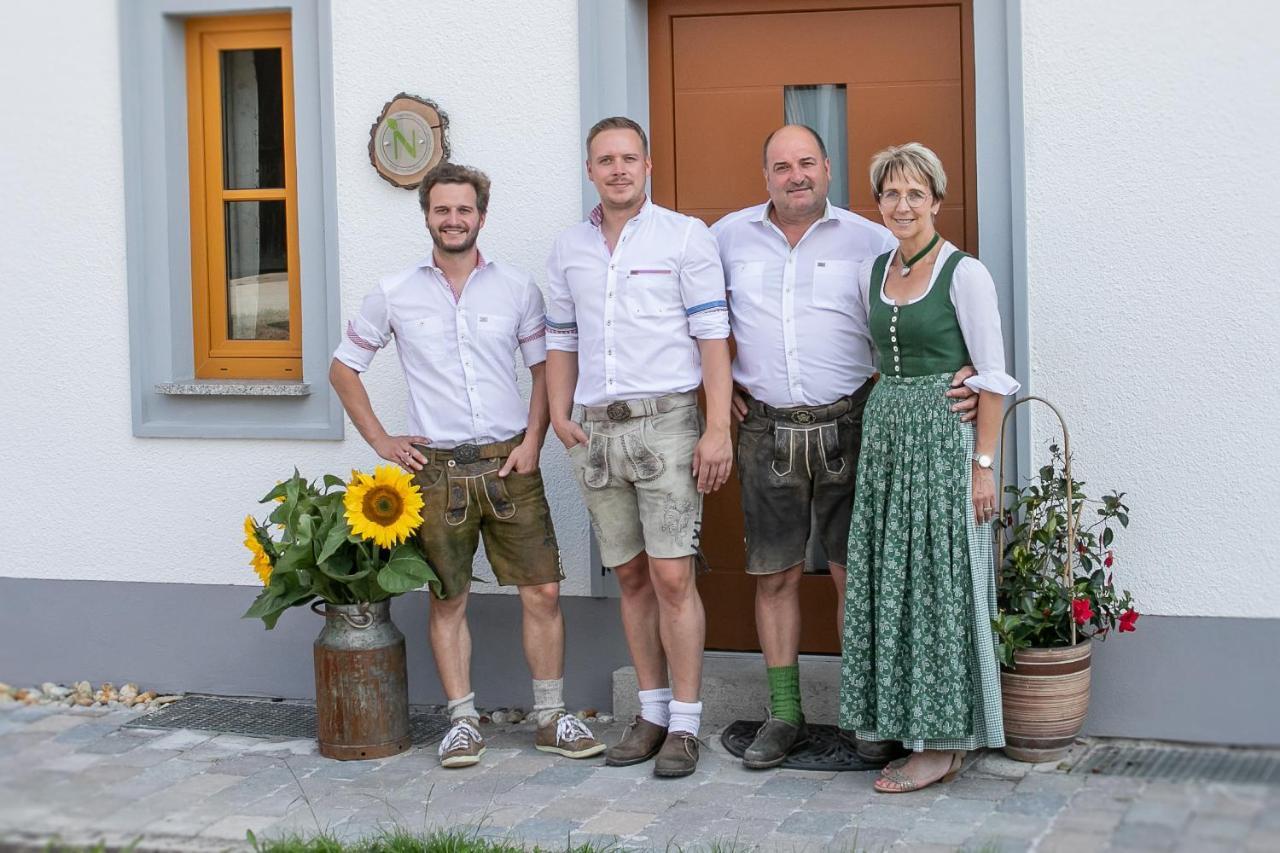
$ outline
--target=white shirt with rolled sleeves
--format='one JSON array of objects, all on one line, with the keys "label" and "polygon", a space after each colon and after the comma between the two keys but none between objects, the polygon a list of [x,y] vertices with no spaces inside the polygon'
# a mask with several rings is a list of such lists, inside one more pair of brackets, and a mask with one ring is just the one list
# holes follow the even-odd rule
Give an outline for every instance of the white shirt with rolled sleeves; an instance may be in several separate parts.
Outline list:
[{"label": "white shirt with rolled sleeves", "polygon": [[548,261],[547,346],[552,350],[578,353],[579,374],[574,399],[579,405],[596,406],[619,400],[651,398],[694,389],[703,381],[697,339],[726,339],[729,332],[723,273],[715,241],[702,221],[661,207],[647,200],[636,216],[626,223],[611,255],[601,230],[601,207],[597,207],[589,219],[567,229],[558,236]]},{"label": "white shirt with rolled sleeves", "polygon": [[[975,392],[988,391],[1004,396],[1014,394],[1020,389],[1020,383],[1006,372],[1001,319],[995,284],[989,272],[981,262],[971,256],[962,259],[954,269],[949,295],[976,374],[963,383]],[[870,258],[860,266],[858,276],[859,295],[863,310],[869,315],[871,298],[881,299],[886,304],[894,304],[882,294],[882,282],[876,282],[873,297],[871,279],[875,258]],[[959,249],[945,240],[934,263],[932,276],[928,286],[920,295],[906,304],[918,302],[931,292],[938,276],[949,257]]]},{"label": "white shirt with rolled sleeves", "polygon": [[528,406],[517,387],[514,354],[517,348],[527,368],[545,361],[545,313],[542,293],[527,273],[500,262],[481,260],[458,297],[431,258],[384,279],[365,298],[358,315],[347,323],[344,337],[333,357],[359,373],[367,370],[377,352],[394,338],[409,390],[409,432],[428,437],[432,446],[448,449],[464,443],[482,444],[509,440],[528,427]]},{"label": "white shirt with rolled sleeves", "polygon": [[717,240],[727,282],[730,322],[738,349],[733,364],[733,380],[757,400],[778,408],[826,405],[856,391],[876,370],[865,308],[860,304],[856,276],[862,263],[896,247],[896,241],[886,227],[828,203],[823,214],[793,248],[781,230],[769,218],[769,202],[724,216],[711,229]]}]

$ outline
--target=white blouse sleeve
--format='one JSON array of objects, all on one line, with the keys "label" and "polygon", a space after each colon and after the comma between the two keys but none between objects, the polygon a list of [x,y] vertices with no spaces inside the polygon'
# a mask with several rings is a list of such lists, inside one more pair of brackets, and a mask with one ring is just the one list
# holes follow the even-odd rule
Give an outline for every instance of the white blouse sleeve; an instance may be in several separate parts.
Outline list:
[{"label": "white blouse sleeve", "polygon": [[866,332],[867,339],[871,344],[872,366],[875,371],[880,371],[880,360],[870,330],[870,299],[872,270],[875,263],[875,258],[868,258],[859,267],[857,280],[859,295],[858,305],[862,312],[862,319]]},{"label": "white blouse sleeve", "polygon": [[1012,395],[1019,390],[1021,384],[1005,371],[1004,350],[998,301],[994,283],[987,269],[976,259],[970,257],[962,260],[955,269],[950,290],[950,295],[964,339],[977,374],[964,381],[965,385],[975,391],[988,391],[1003,395]]}]

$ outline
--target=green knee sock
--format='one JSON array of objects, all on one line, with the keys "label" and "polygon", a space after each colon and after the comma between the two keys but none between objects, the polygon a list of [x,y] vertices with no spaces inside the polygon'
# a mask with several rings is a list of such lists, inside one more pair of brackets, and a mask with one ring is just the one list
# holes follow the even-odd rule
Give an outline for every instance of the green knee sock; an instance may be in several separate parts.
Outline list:
[{"label": "green knee sock", "polygon": [[769,683],[772,715],[797,725],[802,721],[801,699],[799,683],[799,668],[797,663],[789,666],[767,667],[767,674]]}]

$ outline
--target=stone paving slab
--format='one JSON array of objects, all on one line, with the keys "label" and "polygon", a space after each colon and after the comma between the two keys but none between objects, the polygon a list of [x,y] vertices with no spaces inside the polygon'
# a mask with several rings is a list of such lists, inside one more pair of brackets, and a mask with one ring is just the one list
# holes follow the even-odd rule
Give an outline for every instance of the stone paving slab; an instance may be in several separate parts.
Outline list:
[{"label": "stone paving slab", "polygon": [[[372,762],[337,762],[318,756],[314,742],[183,730],[162,732],[120,728],[136,711],[90,713],[22,708],[0,710],[0,849],[43,849],[48,840],[147,850],[244,850],[247,830],[266,837],[323,830],[350,841],[397,826],[417,833],[446,827],[554,850],[589,841],[616,849],[838,851],[1038,851],[1147,850],[1280,852],[1280,788],[1212,783],[1180,783],[1070,774],[1056,765],[1026,765],[992,752],[970,760],[958,781],[899,796],[872,791],[873,772],[750,771],[724,752],[711,730],[698,773],[682,780],[655,780],[648,765],[608,769],[597,759],[579,762],[534,751],[531,725],[485,726],[489,749],[477,768],[443,770],[431,746]],[[621,724],[596,729],[608,741],[620,736]],[[1067,762],[1077,759],[1089,745],[1081,744]]]}]

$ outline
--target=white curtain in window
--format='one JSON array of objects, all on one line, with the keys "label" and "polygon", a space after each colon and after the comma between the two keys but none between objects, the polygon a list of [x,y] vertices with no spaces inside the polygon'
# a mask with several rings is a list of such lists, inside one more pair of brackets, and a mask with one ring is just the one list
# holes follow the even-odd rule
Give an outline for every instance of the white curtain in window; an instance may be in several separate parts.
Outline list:
[{"label": "white curtain in window", "polygon": [[815,130],[822,138],[827,148],[831,171],[830,201],[834,205],[847,208],[849,203],[849,187],[846,88],[841,83],[813,85],[789,86],[784,88],[784,102],[785,122],[789,124],[804,124]]}]

